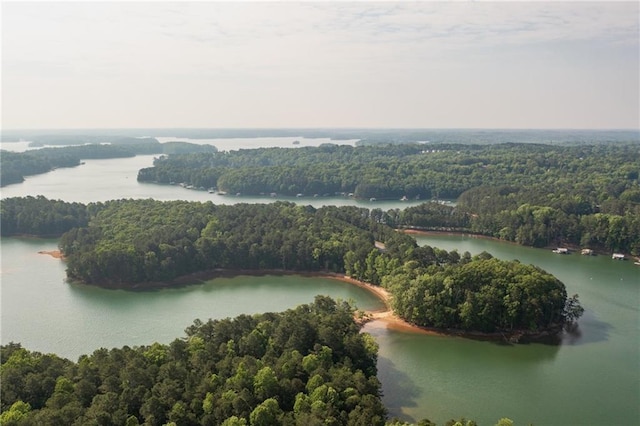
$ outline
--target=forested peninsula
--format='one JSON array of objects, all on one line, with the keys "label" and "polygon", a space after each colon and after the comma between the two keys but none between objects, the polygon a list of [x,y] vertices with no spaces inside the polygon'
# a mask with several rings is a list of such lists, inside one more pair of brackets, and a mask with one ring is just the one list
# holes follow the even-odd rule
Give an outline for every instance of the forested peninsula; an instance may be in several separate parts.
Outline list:
[{"label": "forested peninsula", "polygon": [[384,286],[391,294],[393,309],[401,318],[415,325],[476,332],[520,334],[560,330],[564,324],[573,322],[583,313],[576,296],[568,298],[563,283],[537,267],[523,265],[516,261],[501,261],[486,253],[473,257],[468,253],[449,252],[428,246],[418,246],[415,239],[383,223],[380,211],[354,207],[324,207],[319,209],[290,203],[218,205],[185,201],[121,200],[86,205],[28,197],[7,199],[2,202],[2,229],[6,236],[12,230],[19,234],[30,219],[45,220],[36,212],[47,211],[56,226],[73,226],[72,219],[77,218],[77,224],[61,236],[59,245],[67,263],[67,275],[72,280],[106,287],[132,289],[172,285],[191,274],[203,274],[212,277],[225,271],[274,271],[339,273],[367,283]]},{"label": "forested peninsula", "polygon": [[[354,320],[354,308],[346,302],[333,300],[325,296],[317,296],[314,302],[279,313],[267,313],[203,322],[197,319],[185,331],[186,335],[167,344],[154,343],[146,346],[100,349],[81,357],[75,362],[53,355],[30,351],[15,342],[0,347],[1,394],[0,424],[10,426],[154,425],[255,426],[288,425],[409,426],[409,423],[387,418],[387,411],[381,400],[381,384],[377,377],[378,345],[370,334],[360,332],[360,327]],[[448,420],[443,426],[476,426],[476,422],[462,418]],[[513,422],[505,418],[499,420],[495,426],[513,426]],[[422,418],[416,426],[436,426],[433,422]]]},{"label": "forested peninsula", "polygon": [[456,206],[428,204],[386,212],[382,220],[394,228],[455,231],[485,235],[536,247],[567,245],[604,251],[640,255],[640,144],[620,143],[572,145],[518,144],[511,143],[488,145],[439,144],[404,144],[351,147],[332,145],[291,149],[271,148],[214,153],[205,155],[174,155],[157,160],[153,167],[140,170],[137,180],[167,184],[178,182],[206,188],[214,187],[229,194],[251,195],[268,194],[291,196],[350,196],[366,200],[395,199],[456,200]]},{"label": "forested peninsula", "polygon": [[380,383],[376,377],[377,345],[370,335],[361,332],[353,317],[353,308],[345,302],[337,302],[319,295],[313,303],[299,306],[282,313],[270,313],[204,322],[197,320],[186,330],[186,337],[170,343],[131,348],[96,350],[93,354],[81,356],[77,363],[56,357],[28,351],[13,343],[2,347],[2,411],[0,422],[4,425],[166,425],[287,425],[385,425],[386,411],[381,401]]}]

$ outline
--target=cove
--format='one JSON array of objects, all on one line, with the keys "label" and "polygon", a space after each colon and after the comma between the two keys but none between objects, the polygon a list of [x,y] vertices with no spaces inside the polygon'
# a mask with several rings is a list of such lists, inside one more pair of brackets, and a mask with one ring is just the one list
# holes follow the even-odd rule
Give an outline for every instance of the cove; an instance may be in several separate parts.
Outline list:
[{"label": "cove", "polygon": [[[637,404],[640,393],[638,334],[638,271],[631,262],[613,262],[606,257],[557,256],[548,251],[464,236],[418,236],[419,242],[476,254],[486,249],[499,257],[537,264],[559,276],[566,284],[569,292],[579,292],[586,311],[577,334],[565,335],[558,346],[538,343],[514,345],[456,337],[433,336],[389,329],[380,320],[367,324],[364,329],[375,336],[380,346],[378,369],[384,392],[383,400],[392,415],[411,422],[426,417],[441,424],[451,418],[463,416],[474,419],[482,425],[492,424],[505,415],[520,424],[614,425],[634,423],[640,416]],[[282,310],[311,301],[317,293],[353,300],[363,309],[380,309],[381,302],[366,290],[337,280],[294,276],[242,276],[210,280],[203,284],[163,290],[128,292],[65,283],[64,263],[38,251],[56,249],[57,240],[2,238],[2,245],[2,342],[19,341],[28,349],[55,353],[72,359],[101,347],[134,346],[158,341],[167,343],[183,335],[183,331],[194,319],[221,318],[252,313]]]},{"label": "cove", "polygon": [[105,348],[150,344],[156,341],[167,343],[184,336],[184,329],[196,319],[218,319],[247,314],[282,311],[312,301],[317,294],[325,294],[335,298],[355,301],[360,308],[370,310],[383,308],[379,299],[366,290],[335,279],[294,276],[238,276],[231,278],[217,278],[198,284],[169,289],[142,291],[109,290],[101,288],[65,282],[64,262],[37,252],[56,249],[57,240],[2,238],[2,295],[1,299],[2,343],[19,342],[26,348],[47,353],[51,352],[72,359],[101,347]]},{"label": "cove", "polygon": [[[501,259],[515,259],[542,267],[565,283],[569,294],[578,293],[586,310],[577,333],[564,335],[560,345],[526,344],[513,346],[456,337],[431,336],[389,329],[381,322],[368,323],[365,330],[373,334],[380,345],[378,368],[384,394],[383,400],[391,415],[410,421],[427,417],[438,424],[463,416],[476,420],[481,425],[493,425],[501,417],[511,417],[517,424],[554,425],[617,425],[640,424],[640,269],[631,262],[613,262],[609,256],[584,257],[576,254],[561,257],[546,250],[521,247],[513,244],[459,235],[417,236],[418,243],[475,254],[486,251]],[[57,240],[2,238],[0,310],[1,343],[21,342],[27,349],[54,353],[74,359],[97,348],[141,345],[157,341],[166,343],[184,335],[183,331],[195,319],[219,318],[257,312],[278,311],[312,301],[316,293],[354,300],[362,309],[375,309],[379,301],[365,290],[336,280],[294,277],[233,277],[177,289],[133,293],[66,284],[63,262],[37,252],[57,249]],[[270,198],[218,197],[203,191],[190,191],[179,187],[141,184],[136,181],[137,169],[151,165],[151,155],[118,160],[90,160],[83,166],[30,177],[23,183],[2,188],[2,197],[37,195],[68,201],[91,202],[123,198],[181,199],[219,203],[252,202],[273,202]],[[291,200],[301,204],[324,205],[350,202],[364,207],[404,208],[407,202],[373,203],[334,198]]]}]

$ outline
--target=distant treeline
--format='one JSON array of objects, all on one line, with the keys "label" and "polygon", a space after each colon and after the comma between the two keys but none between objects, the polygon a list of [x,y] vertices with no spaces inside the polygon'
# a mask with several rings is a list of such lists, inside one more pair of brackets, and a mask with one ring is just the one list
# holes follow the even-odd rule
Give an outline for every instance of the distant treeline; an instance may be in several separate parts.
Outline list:
[{"label": "distant treeline", "polygon": [[166,183],[183,182],[201,187],[216,187],[222,191],[251,195],[270,193],[289,195],[322,195],[349,194],[362,199],[415,199],[457,199],[457,207],[424,205],[390,213],[383,219],[391,226],[458,230],[493,236],[525,245],[540,246],[569,244],[611,251],[617,250],[638,255],[640,251],[640,147],[636,144],[561,146],[532,144],[462,145],[405,144],[358,147],[329,145],[315,148],[246,150],[224,153],[170,156],[156,161],[154,167],[140,170],[139,181]]},{"label": "distant treeline", "polygon": [[52,227],[71,226],[72,222],[65,219],[77,210],[77,226],[62,235],[59,246],[67,261],[67,274],[70,279],[103,286],[121,288],[137,288],[152,283],[170,285],[173,280],[194,273],[219,270],[286,271],[311,271],[344,273],[359,280],[387,287],[392,293],[396,312],[407,320],[418,325],[486,332],[523,330],[530,331],[556,329],[578,317],[580,308],[575,298],[567,299],[564,285],[546,272],[514,262],[499,261],[486,254],[473,257],[468,253],[449,252],[427,246],[419,247],[413,238],[385,224],[386,213],[352,206],[315,208],[291,203],[218,205],[183,201],[123,200],[89,204],[82,213],[82,205],[29,197],[2,200],[2,228],[21,233],[29,220],[43,220],[24,213],[37,208],[51,211]]},{"label": "distant treeline", "polygon": [[625,142],[640,143],[640,133],[636,130],[564,130],[542,129],[533,130],[521,129],[411,129],[327,128],[261,129],[187,128],[163,128],[161,129],[88,129],[66,130],[3,130],[1,135],[2,141],[28,140],[50,145],[52,141],[59,141],[82,140],[97,143],[103,142],[126,135],[130,137],[143,137],[147,136],[201,139],[232,138],[283,137],[308,138],[329,138],[334,140],[357,139],[359,144],[379,144],[423,142],[469,144],[522,143],[583,144],[603,144]]},{"label": "distant treeline", "polygon": [[[550,197],[545,201],[553,206],[529,204],[530,199],[524,191],[495,188],[478,188],[464,193],[456,207],[427,203],[400,211],[390,211],[385,213],[388,223],[403,228],[423,230],[456,231],[489,236],[524,245],[537,247],[562,246],[589,248],[609,253],[620,252],[640,256],[640,204],[630,203],[618,213],[603,213],[609,209],[603,205],[579,214],[572,211],[572,200],[559,198],[554,202]],[[466,203],[481,199],[476,207],[471,207]]]},{"label": "distant treeline", "polygon": [[23,182],[25,176],[45,173],[61,167],[72,167],[80,165],[82,159],[104,159],[132,157],[138,155],[191,153],[195,152],[210,153],[216,151],[215,147],[208,145],[199,145],[182,142],[170,142],[162,144],[153,138],[125,138],[116,140],[111,144],[99,144],[76,141],[57,141],[61,144],[67,144],[71,142],[79,142],[71,146],[56,148],[42,148],[19,153],[7,151],[0,151],[0,182],[1,186]]}]

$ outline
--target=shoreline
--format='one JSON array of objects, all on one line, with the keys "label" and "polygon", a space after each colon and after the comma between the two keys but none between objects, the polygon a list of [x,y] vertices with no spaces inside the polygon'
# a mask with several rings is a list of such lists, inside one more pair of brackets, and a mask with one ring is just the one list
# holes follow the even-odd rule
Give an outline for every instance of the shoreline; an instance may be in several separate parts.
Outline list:
[{"label": "shoreline", "polygon": [[[517,242],[505,240],[495,237],[472,233],[464,231],[450,231],[428,230],[422,230],[406,228],[407,229],[397,229],[401,232],[411,235],[418,235],[425,236],[434,235],[460,236],[478,239],[482,239],[529,248],[548,250],[552,250],[560,246],[550,246],[540,247],[528,246],[517,243]],[[570,249],[570,254],[579,254],[583,247],[573,244],[563,244],[562,247],[566,247]],[[611,256],[612,252],[607,251],[600,249],[593,249],[593,256]],[[625,255],[627,260],[640,261],[640,256],[635,256],[629,253],[619,252]]]},{"label": "shoreline", "polygon": [[[362,325],[369,323],[374,327],[381,325],[388,329],[426,335],[446,337],[459,337],[493,341],[504,341],[510,344],[518,343],[521,338],[536,340],[549,337],[558,334],[560,330],[545,330],[534,332],[519,330],[494,332],[490,333],[452,329],[440,329],[415,325],[401,318],[394,313],[390,305],[391,295],[385,288],[361,281],[341,273],[317,271],[297,271],[273,269],[257,270],[245,270],[213,269],[215,270],[202,271],[182,276],[169,281],[136,283],[132,286],[121,284],[100,284],[95,286],[113,290],[146,291],[200,284],[206,281],[218,278],[230,278],[238,276],[295,275],[304,277],[333,279],[363,288],[378,298],[383,304],[385,308],[373,310],[357,310],[363,313],[362,317],[355,319]],[[37,252],[64,261],[64,257],[59,250],[43,251]],[[80,282],[76,282],[81,285],[95,285]],[[421,233],[426,231],[416,231]]]},{"label": "shoreline", "polygon": [[44,250],[42,251],[38,251],[38,254],[41,254],[48,255],[54,258],[63,260],[64,262],[65,258],[60,251],[61,250],[52,250],[46,251],[48,250]]},{"label": "shoreline", "polygon": [[[230,278],[240,276],[288,276],[295,275],[304,277],[333,279],[363,288],[378,298],[383,304],[385,308],[373,310],[356,310],[363,313],[362,317],[355,318],[362,325],[369,323],[374,327],[383,326],[388,329],[404,332],[443,337],[459,337],[490,341],[503,341],[509,344],[518,343],[521,338],[529,340],[536,340],[548,338],[555,335],[560,331],[546,330],[531,332],[524,330],[501,331],[489,333],[454,329],[441,329],[416,325],[401,318],[394,313],[390,305],[391,294],[382,287],[364,282],[340,273],[316,271],[297,271],[273,269],[257,270],[239,270],[217,269],[216,270],[202,271],[183,276],[170,281],[162,282],[150,282],[140,283],[130,286],[119,284],[107,284],[94,286],[108,289],[134,291],[145,291],[200,284],[206,281],[218,278]],[[83,283],[78,283],[82,285],[90,285]]]}]

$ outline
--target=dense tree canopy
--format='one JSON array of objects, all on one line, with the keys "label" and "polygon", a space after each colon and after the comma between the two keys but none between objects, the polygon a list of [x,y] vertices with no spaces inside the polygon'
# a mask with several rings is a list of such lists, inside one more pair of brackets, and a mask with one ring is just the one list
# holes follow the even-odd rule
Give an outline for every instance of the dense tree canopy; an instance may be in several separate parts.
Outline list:
[{"label": "dense tree canopy", "polygon": [[46,236],[59,236],[73,228],[87,226],[89,213],[86,205],[79,203],[71,203],[58,200],[50,200],[42,196],[32,197],[27,197],[2,199],[0,203],[0,232],[2,236],[19,235]]},{"label": "dense tree canopy", "polygon": [[261,425],[286,424],[381,425],[385,424],[386,412],[380,398],[380,384],[376,376],[377,345],[370,335],[361,333],[353,318],[353,308],[345,302],[339,302],[319,295],[314,302],[282,313],[270,313],[204,322],[197,320],[186,330],[187,336],[166,345],[157,343],[147,346],[117,349],[100,349],[73,362],[50,355],[27,351],[16,344],[3,345],[1,357],[2,425],[11,425],[162,425],[172,422],[178,425],[209,425],[232,424]]},{"label": "dense tree canopy", "polygon": [[619,195],[626,190],[637,191],[639,153],[637,144],[620,144],[572,146],[509,143],[497,145],[407,144],[354,147],[331,145],[293,149],[271,148],[214,153],[209,155],[193,155],[171,156],[156,162],[154,167],[140,170],[138,180],[164,183],[182,182],[196,186],[215,187],[230,193],[255,194],[277,192],[285,195],[350,193],[359,198],[398,199],[404,196],[409,197],[455,199],[467,190],[478,187],[499,187],[507,185],[526,188],[544,187],[540,193],[544,198],[550,193],[548,189],[561,189],[560,193],[589,191],[595,187],[596,202]]},{"label": "dense tree canopy", "polygon": [[525,245],[542,246],[570,244],[583,247],[625,252],[640,255],[640,151],[637,144],[550,145],[509,143],[496,145],[408,144],[355,147],[329,145],[316,148],[245,150],[205,155],[178,155],[158,160],[153,167],[140,170],[138,180],[165,183],[182,182],[204,187],[214,187],[230,193],[250,194],[319,195],[352,194],[355,198],[398,199],[403,197],[428,199],[433,198],[457,199],[457,207],[425,204],[386,214],[383,220],[394,227],[459,230],[493,236]]},{"label": "dense tree canopy", "polygon": [[150,281],[166,281],[194,272],[217,269],[278,269],[296,271],[312,271],[321,270],[339,272],[344,271],[344,255],[351,250],[363,259],[374,246],[374,240],[395,234],[392,229],[379,224],[370,218],[368,210],[351,207],[343,208],[327,207],[319,209],[282,202],[264,205],[240,204],[229,206],[179,201],[161,202],[150,200],[123,200],[89,205],[94,212],[87,227],[73,229],[61,237],[60,247],[67,259],[69,277],[89,283],[105,285],[127,286]]},{"label": "dense tree canopy", "polygon": [[401,317],[412,323],[423,326],[490,332],[518,330],[547,330],[565,322],[566,293],[564,285],[553,276],[532,265],[524,265],[516,261],[503,261],[483,255],[463,263],[423,268],[408,264],[383,279],[383,283],[393,294],[393,309]]}]

